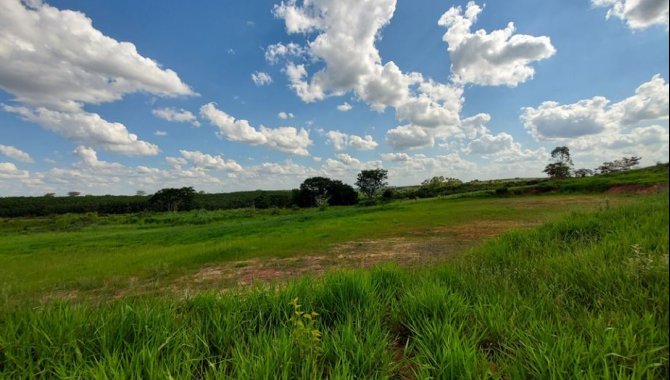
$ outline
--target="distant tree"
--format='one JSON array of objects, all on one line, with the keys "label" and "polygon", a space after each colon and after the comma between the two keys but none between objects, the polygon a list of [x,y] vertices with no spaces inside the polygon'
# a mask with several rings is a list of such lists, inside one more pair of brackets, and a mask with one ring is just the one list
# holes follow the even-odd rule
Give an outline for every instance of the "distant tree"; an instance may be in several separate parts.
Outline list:
[{"label": "distant tree", "polygon": [[297,203],[300,207],[316,207],[318,202],[321,202],[328,197],[328,188],[332,182],[329,178],[323,177],[311,177],[304,180],[300,186]]},{"label": "distant tree", "polygon": [[448,189],[461,185],[462,181],[458,179],[449,177],[439,176],[435,176],[431,178],[423,181],[419,190],[419,196],[424,197],[431,197],[436,196],[442,193]]},{"label": "distant tree", "polygon": [[261,191],[259,195],[253,200],[253,207],[255,208],[262,209],[266,209],[270,207],[270,204],[268,196],[265,192]]},{"label": "distant tree", "polygon": [[294,203],[301,207],[313,207],[321,205],[347,205],[356,204],[358,200],[358,194],[352,187],[338,180],[334,180],[324,177],[312,177],[307,179],[300,185],[300,189],[293,192],[293,199]]},{"label": "distant tree", "polygon": [[156,210],[173,211],[188,210],[192,207],[195,191],[192,187],[184,187],[180,188],[168,188],[162,189],[155,193],[149,200],[150,205]]},{"label": "distant tree", "polygon": [[70,197],[76,197],[81,195],[81,193],[76,191],[71,191],[66,194]]},{"label": "distant tree", "polygon": [[142,190],[138,190],[137,192],[136,190],[136,196],[146,196],[146,192]]},{"label": "distant tree", "polygon": [[581,169],[575,170],[574,173],[575,177],[583,178],[588,176],[592,176],[594,172],[593,171],[593,170],[583,168]]},{"label": "distant tree", "polygon": [[382,193],[382,200],[386,202],[391,201],[395,195],[393,190],[389,188],[386,188]]},{"label": "distant tree", "polygon": [[363,170],[358,174],[357,178],[356,185],[360,190],[363,193],[369,198],[374,197],[377,192],[385,187],[389,184],[385,181],[388,179],[388,171],[384,169],[372,169],[370,170]]},{"label": "distant tree", "polygon": [[553,149],[551,153],[552,158],[554,161],[546,166],[543,172],[550,176],[551,178],[560,179],[566,178],[570,177],[571,173],[571,169],[573,165],[570,155],[569,148],[565,146],[560,146]]},{"label": "distant tree", "polygon": [[55,193],[51,192],[52,193],[47,193],[43,196],[45,197],[47,197],[51,198],[55,197]]},{"label": "distant tree", "polygon": [[328,203],[332,206],[341,205],[352,205],[358,203],[358,194],[354,188],[350,185],[344,183],[338,180],[333,180],[330,184],[327,189],[327,193],[329,197]]},{"label": "distant tree", "polygon": [[600,174],[605,174],[617,172],[630,170],[634,166],[638,165],[641,157],[632,156],[630,157],[624,157],[620,160],[615,160],[611,162],[605,162],[595,170]]}]

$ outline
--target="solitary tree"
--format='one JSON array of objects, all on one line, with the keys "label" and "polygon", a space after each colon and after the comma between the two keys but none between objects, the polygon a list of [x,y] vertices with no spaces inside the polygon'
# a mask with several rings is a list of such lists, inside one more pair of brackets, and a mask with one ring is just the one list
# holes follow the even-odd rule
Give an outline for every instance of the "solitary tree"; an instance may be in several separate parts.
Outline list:
[{"label": "solitary tree", "polygon": [[363,170],[358,174],[357,178],[356,185],[360,190],[363,193],[369,198],[374,197],[377,192],[387,186],[389,184],[385,181],[388,179],[388,171],[384,169],[373,169],[369,170]]},{"label": "solitary tree", "polygon": [[570,155],[569,148],[565,146],[560,146],[552,149],[551,155],[554,161],[546,166],[543,171],[552,178],[562,179],[570,177],[571,173],[571,168],[573,165]]},{"label": "solitary tree", "polygon": [[146,196],[146,192],[142,190],[138,190],[137,192],[136,190],[136,196]]},{"label": "solitary tree", "polygon": [[81,195],[81,193],[76,191],[71,191],[67,193],[69,197],[76,197],[80,195]]}]

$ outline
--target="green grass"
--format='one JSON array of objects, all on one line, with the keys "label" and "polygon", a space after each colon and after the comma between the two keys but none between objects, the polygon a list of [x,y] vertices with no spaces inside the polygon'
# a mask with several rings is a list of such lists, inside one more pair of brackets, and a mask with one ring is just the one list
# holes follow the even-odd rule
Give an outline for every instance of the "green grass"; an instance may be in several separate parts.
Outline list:
[{"label": "green grass", "polygon": [[0,288],[6,300],[31,298],[55,290],[86,290],[124,286],[130,278],[165,281],[208,264],[259,257],[281,257],[310,254],[327,254],[332,246],[353,240],[373,239],[431,233],[434,228],[487,220],[536,223],[545,222],[572,210],[601,208],[607,203],[627,202],[631,197],[592,195],[569,196],[543,196],[518,198],[446,200],[442,199],[396,202],[387,205],[371,207],[333,207],[326,210],[262,210],[197,211],[181,213],[141,214],[101,217],[95,214],[63,215],[47,218],[0,219]]},{"label": "green grass", "polygon": [[[533,230],[511,231],[437,267],[408,269],[388,265],[367,271],[336,271],[320,279],[302,278],[285,285],[198,295],[184,300],[161,298],[137,298],[99,304],[58,302],[34,308],[16,305],[0,310],[0,378],[186,378],[212,379],[409,378],[462,379],[500,378],[575,379],[661,379],[670,377],[668,366],[668,192],[657,195],[636,197],[620,207],[603,207],[568,215]],[[548,207],[527,207],[535,198],[526,198],[523,211],[507,200],[428,201],[371,210],[334,209],[332,217],[316,213],[274,216],[297,223],[299,218],[313,218],[310,226],[323,219],[324,226],[346,219],[355,231],[393,215],[413,220],[390,223],[392,229],[411,222],[437,225],[473,212],[480,217],[529,217]],[[316,322],[299,324],[290,301],[297,297],[305,312],[317,311]],[[247,223],[268,223],[281,230],[269,215]],[[382,234],[388,225],[367,228],[364,232]],[[114,234],[124,230],[116,224],[104,233]],[[306,338],[316,330],[321,334],[319,340]],[[194,237],[188,236],[171,237],[183,243]],[[237,235],[244,236],[246,229],[238,228]],[[43,232],[48,239],[55,233]],[[153,228],[142,232],[157,233]],[[75,232],[73,238],[84,239]]]}]

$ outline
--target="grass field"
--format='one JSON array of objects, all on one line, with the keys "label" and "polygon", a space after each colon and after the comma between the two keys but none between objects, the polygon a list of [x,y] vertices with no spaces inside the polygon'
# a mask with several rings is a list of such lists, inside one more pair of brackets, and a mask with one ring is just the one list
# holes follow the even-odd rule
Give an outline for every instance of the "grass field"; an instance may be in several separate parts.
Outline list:
[{"label": "grass field", "polygon": [[[565,183],[567,194],[484,197],[451,197],[395,202],[375,207],[333,207],[325,210],[253,209],[117,215],[69,214],[43,218],[0,219],[0,378],[203,379],[429,379],[564,379],[663,379],[669,377],[668,191],[667,168],[651,182],[649,172],[625,173],[620,178],[575,180]],[[605,185],[611,192],[595,194],[577,189]]]},{"label": "grass field", "polygon": [[54,290],[105,290],[111,292],[126,286],[129,281],[158,281],[159,287],[174,278],[206,265],[238,261],[246,259],[308,255],[327,255],[339,244],[351,241],[405,237],[423,240],[454,227],[472,225],[475,234],[487,233],[486,228],[479,232],[476,224],[485,221],[496,224],[499,230],[542,223],[574,210],[596,209],[630,201],[631,197],[599,195],[543,196],[508,198],[447,200],[438,199],[398,202],[376,207],[336,207],[325,210],[266,210],[198,211],[183,213],[141,214],[101,217],[92,214],[62,215],[49,218],[5,219],[0,222],[0,280],[5,299],[25,299]]},{"label": "grass field", "polygon": [[[597,199],[591,199],[589,210],[565,215],[535,198],[453,202],[439,200],[372,210],[345,209],[328,211],[360,225],[370,222],[368,232],[383,234],[374,215],[393,215],[414,210],[413,225],[422,220],[437,224],[462,221],[470,213],[491,218],[549,218],[555,221],[535,229],[510,231],[438,266],[405,269],[389,265],[367,270],[331,272],[321,279],[301,278],[283,285],[242,288],[222,293],[206,293],[179,300],[163,297],[142,297],[98,304],[62,302],[51,303],[35,308],[12,305],[0,313],[0,375],[9,378],[206,378],[257,379],[334,378],[433,378],[437,379],[498,378],[639,378],[668,378],[668,192],[656,195],[627,198],[621,207],[598,207]],[[294,215],[258,216],[256,228],[273,218],[323,218],[328,225],[328,213]],[[122,234],[121,226],[94,227],[98,234]],[[97,250],[110,249],[98,235]],[[396,231],[410,222],[403,219],[394,223]],[[52,241],[59,232],[39,232]],[[140,246],[146,236],[141,234],[131,242]],[[435,222],[435,216],[448,211],[451,215]],[[190,234],[178,241],[189,242]],[[159,233],[153,227],[144,232]],[[290,305],[294,298],[301,306]]]}]

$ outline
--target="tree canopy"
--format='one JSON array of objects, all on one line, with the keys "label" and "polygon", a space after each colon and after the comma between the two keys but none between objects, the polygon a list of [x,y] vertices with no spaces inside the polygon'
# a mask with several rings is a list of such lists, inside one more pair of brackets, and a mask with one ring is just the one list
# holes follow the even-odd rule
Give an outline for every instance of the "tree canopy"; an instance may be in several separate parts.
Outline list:
[{"label": "tree canopy", "polygon": [[376,193],[387,186],[389,184],[385,181],[388,179],[388,171],[384,169],[372,169],[368,170],[363,170],[358,174],[357,178],[356,185],[360,190],[363,193],[369,198],[374,197]]},{"label": "tree canopy", "polygon": [[150,197],[149,204],[156,210],[163,211],[173,211],[188,210],[192,207],[195,191],[193,187],[184,187],[180,188],[165,188],[160,190]]},{"label": "tree canopy", "polygon": [[301,207],[314,207],[325,202],[332,206],[337,205],[349,205],[356,204],[358,200],[358,195],[352,186],[345,184],[341,181],[323,177],[312,177],[307,179],[300,185],[300,189],[294,193],[294,202]]},{"label": "tree canopy", "polygon": [[543,172],[550,176],[552,178],[559,179],[571,177],[571,173],[573,164],[570,154],[568,146],[560,146],[553,149],[551,153],[551,156],[554,161],[546,166]]},{"label": "tree canopy", "polygon": [[605,162],[595,170],[600,174],[607,174],[622,171],[630,170],[634,166],[638,165],[642,157],[632,156],[630,157],[624,157],[620,160],[615,160],[611,162]]}]

